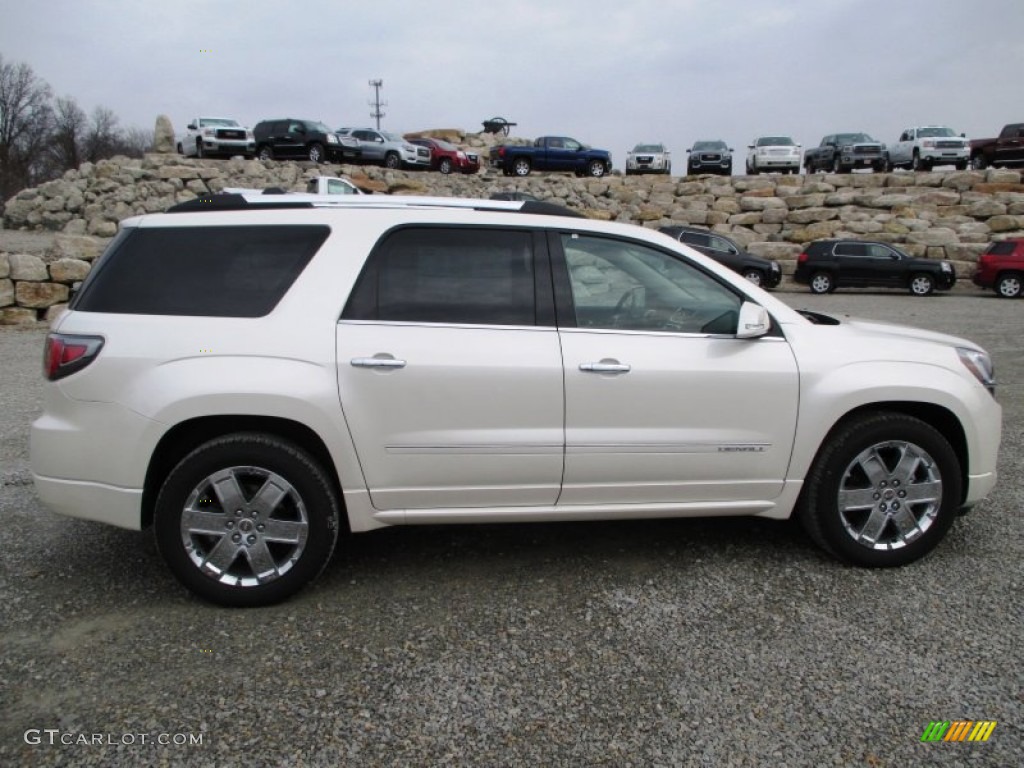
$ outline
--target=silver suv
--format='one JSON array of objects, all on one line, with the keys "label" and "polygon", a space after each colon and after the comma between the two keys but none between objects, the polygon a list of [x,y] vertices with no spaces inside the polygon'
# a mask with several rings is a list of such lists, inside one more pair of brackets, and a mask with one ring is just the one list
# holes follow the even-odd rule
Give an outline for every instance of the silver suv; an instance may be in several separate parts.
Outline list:
[{"label": "silver suv", "polygon": [[335,132],[343,137],[347,136],[357,140],[362,151],[361,161],[381,164],[388,168],[397,169],[404,167],[412,167],[429,168],[431,164],[431,148],[413,144],[399,135],[369,128],[340,128]]},{"label": "silver suv", "polygon": [[256,194],[211,196],[177,206],[171,212],[128,219],[45,341],[45,407],[31,431],[32,470],[40,499],[57,512],[132,529],[153,526],[159,551],[182,584],[208,600],[230,605],[260,605],[286,599],[327,565],[340,532],[360,532],[391,525],[627,519],[712,515],[797,516],[817,543],[844,561],[866,566],[896,566],[920,558],[938,544],[961,510],[978,502],[994,487],[1001,422],[989,357],[972,342],[930,332],[795,311],[732,271],[664,235],[643,228],[582,218],[547,203],[455,199]]}]

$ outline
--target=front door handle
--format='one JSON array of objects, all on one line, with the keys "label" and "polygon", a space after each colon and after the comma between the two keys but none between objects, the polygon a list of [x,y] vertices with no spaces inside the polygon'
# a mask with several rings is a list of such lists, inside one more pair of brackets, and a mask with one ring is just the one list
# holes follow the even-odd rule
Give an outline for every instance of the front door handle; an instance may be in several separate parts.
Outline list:
[{"label": "front door handle", "polygon": [[403,368],[407,365],[405,360],[396,359],[392,357],[358,357],[351,359],[350,363],[354,367],[396,369]]},{"label": "front door handle", "polygon": [[584,372],[599,373],[627,373],[631,370],[631,366],[627,364],[623,364],[616,361],[606,359],[599,362],[583,363],[579,365],[579,369]]}]

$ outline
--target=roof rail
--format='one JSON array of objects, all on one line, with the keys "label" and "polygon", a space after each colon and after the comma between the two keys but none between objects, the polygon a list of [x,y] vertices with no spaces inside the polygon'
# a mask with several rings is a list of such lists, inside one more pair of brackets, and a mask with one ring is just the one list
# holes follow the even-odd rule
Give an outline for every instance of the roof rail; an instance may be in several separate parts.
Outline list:
[{"label": "roof rail", "polygon": [[582,214],[566,207],[551,203],[536,201],[510,201],[447,197],[403,196],[376,195],[370,196],[348,195],[334,197],[307,193],[281,194],[269,194],[253,191],[201,195],[195,199],[167,208],[167,213],[240,210],[312,208],[356,208],[379,209],[416,208],[445,209],[469,209],[481,211],[512,212],[531,214],[584,218]]}]

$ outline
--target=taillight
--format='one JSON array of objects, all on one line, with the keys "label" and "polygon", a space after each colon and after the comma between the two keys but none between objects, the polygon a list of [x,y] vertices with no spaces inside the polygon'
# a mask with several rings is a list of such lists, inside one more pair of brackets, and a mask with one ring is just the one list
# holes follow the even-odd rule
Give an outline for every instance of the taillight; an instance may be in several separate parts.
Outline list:
[{"label": "taillight", "polygon": [[96,358],[104,343],[103,337],[54,333],[49,333],[46,338],[44,350],[43,373],[45,378],[52,381],[65,377],[86,367]]},{"label": "taillight", "polygon": [[803,263],[807,261],[809,257],[807,253],[808,252],[801,252],[799,256],[798,257],[798,261],[799,263]]},{"label": "taillight", "polygon": [[504,157],[506,151],[505,146],[500,146],[498,149],[498,156],[500,157]]}]

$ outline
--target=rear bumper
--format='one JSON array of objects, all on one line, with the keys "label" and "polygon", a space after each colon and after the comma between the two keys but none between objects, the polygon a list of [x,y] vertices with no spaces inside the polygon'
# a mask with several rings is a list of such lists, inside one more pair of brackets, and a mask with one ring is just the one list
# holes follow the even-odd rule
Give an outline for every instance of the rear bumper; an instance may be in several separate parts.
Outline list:
[{"label": "rear bumper", "polygon": [[142,488],[121,488],[105,484],[48,477],[32,473],[37,495],[45,506],[56,513],[70,517],[91,520],[133,530],[141,530]]}]

